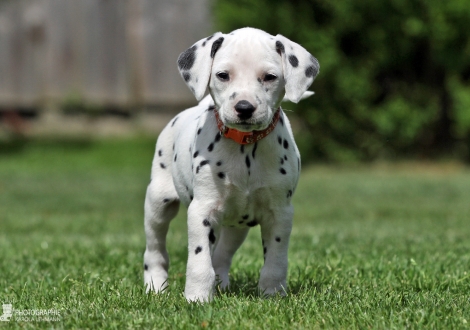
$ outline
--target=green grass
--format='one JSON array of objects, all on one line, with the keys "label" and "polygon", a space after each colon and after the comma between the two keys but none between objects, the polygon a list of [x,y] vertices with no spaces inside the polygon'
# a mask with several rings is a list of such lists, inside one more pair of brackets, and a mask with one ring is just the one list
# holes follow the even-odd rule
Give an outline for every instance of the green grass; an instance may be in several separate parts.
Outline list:
[{"label": "green grass", "polygon": [[0,152],[0,303],[12,303],[15,309],[56,309],[61,311],[60,322],[0,322],[0,327],[61,328],[250,329],[303,329],[328,328],[335,329],[468,328],[470,323],[470,171],[459,166],[443,165],[384,165],[345,167],[305,167],[294,201],[296,211],[290,249],[289,281],[290,293],[286,298],[261,299],[257,294],[256,286],[263,259],[259,228],[255,228],[235,257],[231,273],[233,291],[219,295],[209,304],[187,304],[183,296],[187,241],[184,209],[173,222],[168,241],[171,260],[169,289],[162,295],[144,295],[142,279],[142,258],[145,242],[143,232],[143,203],[155,142],[145,139],[115,142],[51,143],[39,142],[26,144],[21,151]]}]

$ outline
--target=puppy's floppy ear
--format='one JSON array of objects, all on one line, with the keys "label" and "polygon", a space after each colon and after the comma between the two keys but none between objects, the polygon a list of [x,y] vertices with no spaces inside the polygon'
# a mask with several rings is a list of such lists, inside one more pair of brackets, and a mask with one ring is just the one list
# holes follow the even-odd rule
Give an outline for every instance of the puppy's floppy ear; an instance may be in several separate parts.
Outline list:
[{"label": "puppy's floppy ear", "polygon": [[179,55],[178,62],[178,68],[181,75],[185,82],[193,93],[198,101],[200,101],[204,95],[209,82],[213,60],[216,53],[222,44],[224,39],[222,32],[218,32],[197,42],[191,47]]},{"label": "puppy's floppy ear", "polygon": [[276,37],[275,47],[277,52],[281,55],[284,75],[284,78],[286,82],[285,88],[286,92],[286,98],[295,103],[297,103],[301,100],[304,93],[312,83],[319,72],[320,65],[317,59],[311,55],[308,51],[298,44],[279,34]]}]

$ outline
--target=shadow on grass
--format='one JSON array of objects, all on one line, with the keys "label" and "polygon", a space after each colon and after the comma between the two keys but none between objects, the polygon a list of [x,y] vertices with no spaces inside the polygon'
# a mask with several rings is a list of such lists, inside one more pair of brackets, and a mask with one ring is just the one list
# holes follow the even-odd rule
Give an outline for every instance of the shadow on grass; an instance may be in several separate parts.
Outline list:
[{"label": "shadow on grass", "polygon": [[11,154],[18,153],[23,151],[28,142],[27,138],[21,137],[15,137],[15,138],[7,140],[8,141],[1,141],[0,139],[0,155],[6,155]]},{"label": "shadow on grass", "polygon": [[[241,276],[231,277],[230,282],[230,289],[227,291],[220,291],[218,288],[217,291],[221,294],[229,296],[234,296],[246,298],[258,297],[262,296],[258,290],[258,286],[259,276],[252,274],[249,274]],[[288,284],[288,289],[287,291],[288,295],[299,295],[305,292],[309,292],[313,291],[321,293],[325,291],[327,285],[317,282],[312,279],[308,279],[307,281],[301,282],[297,281],[293,282],[289,281]]]},{"label": "shadow on grass", "polygon": [[33,146],[40,149],[62,149],[73,150],[78,151],[87,149],[93,145],[93,141],[91,139],[83,137],[63,138],[52,138],[30,139],[22,136],[18,136],[4,141],[0,140],[0,155],[10,155],[20,153],[24,151],[28,148]]}]

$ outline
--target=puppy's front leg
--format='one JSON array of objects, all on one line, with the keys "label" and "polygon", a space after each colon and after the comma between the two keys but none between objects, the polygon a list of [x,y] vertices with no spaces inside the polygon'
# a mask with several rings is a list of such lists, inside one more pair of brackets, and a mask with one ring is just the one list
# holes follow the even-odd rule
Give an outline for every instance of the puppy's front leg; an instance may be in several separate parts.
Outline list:
[{"label": "puppy's front leg", "polygon": [[215,283],[215,272],[212,265],[210,244],[212,239],[211,233],[213,221],[209,218],[212,208],[206,203],[201,203],[194,199],[191,203],[188,209],[188,259],[186,277],[185,296],[188,301],[195,301],[206,302],[212,299]]},{"label": "puppy's front leg", "polygon": [[259,288],[262,294],[267,295],[272,295],[278,293],[282,295],[286,295],[287,285],[286,281],[288,266],[288,248],[290,235],[292,227],[293,211],[293,206],[288,206],[275,212],[272,221],[267,225],[261,227],[261,231],[265,262],[260,274]]}]

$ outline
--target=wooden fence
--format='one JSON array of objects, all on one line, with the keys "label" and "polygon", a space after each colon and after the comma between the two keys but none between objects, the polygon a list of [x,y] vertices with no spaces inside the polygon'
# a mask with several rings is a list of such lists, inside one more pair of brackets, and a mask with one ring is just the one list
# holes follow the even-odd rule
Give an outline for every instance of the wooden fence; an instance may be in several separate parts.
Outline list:
[{"label": "wooden fence", "polygon": [[196,102],[177,72],[176,60],[179,54],[198,40],[210,34],[211,27],[208,0],[0,0],[0,108],[39,107],[49,103],[58,104],[78,101],[107,106],[130,107],[143,105],[174,106]]}]

